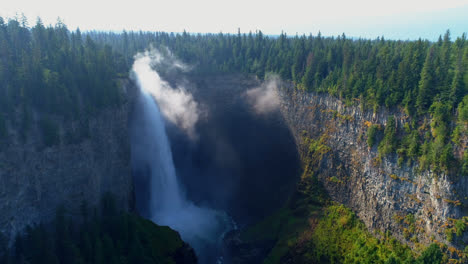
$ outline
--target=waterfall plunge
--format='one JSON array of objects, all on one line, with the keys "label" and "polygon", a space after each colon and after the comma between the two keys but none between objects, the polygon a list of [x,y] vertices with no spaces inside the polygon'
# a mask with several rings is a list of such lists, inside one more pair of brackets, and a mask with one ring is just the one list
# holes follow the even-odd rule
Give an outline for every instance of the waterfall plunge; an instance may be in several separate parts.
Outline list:
[{"label": "waterfall plunge", "polygon": [[188,242],[202,259],[204,254],[209,254],[217,245],[222,236],[229,228],[227,214],[208,208],[199,207],[187,200],[178,183],[170,146],[166,132],[164,121],[158,106],[159,99],[167,99],[163,102],[167,102],[171,99],[163,98],[165,94],[172,94],[164,89],[172,88],[161,79],[157,72],[151,68],[151,59],[148,55],[137,57],[132,68],[133,76],[139,87],[139,93],[132,128],[131,144],[132,150],[132,166],[140,168],[146,168],[150,176],[149,180],[150,190],[148,207],[149,215],[152,221],[160,225],[166,225],[178,231],[184,240]]}]

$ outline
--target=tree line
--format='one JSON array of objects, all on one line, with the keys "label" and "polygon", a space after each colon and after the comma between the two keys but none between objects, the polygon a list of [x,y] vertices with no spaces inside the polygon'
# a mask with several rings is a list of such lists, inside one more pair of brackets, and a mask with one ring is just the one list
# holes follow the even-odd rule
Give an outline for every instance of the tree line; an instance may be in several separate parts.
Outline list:
[{"label": "tree line", "polygon": [[196,263],[197,261],[194,251],[186,244],[182,240],[177,232],[167,227],[159,226],[134,214],[123,212],[117,209],[114,198],[111,194],[106,194],[102,198],[99,208],[91,208],[84,201],[81,205],[81,215],[72,217],[62,205],[57,209],[55,219],[49,224],[41,224],[27,227],[25,231],[16,236],[12,248],[8,249],[6,240],[0,237],[0,264],[19,263],[37,264],[41,263],[56,264],[64,263],[69,264],[101,264],[110,263],[114,264],[137,263],[165,263],[169,264],[180,263]]},{"label": "tree line", "polygon": [[389,116],[388,128],[372,128],[367,135],[369,147],[377,146],[380,158],[389,155],[396,155],[399,165],[416,162],[422,170],[430,169],[437,172],[455,171],[466,175],[468,171],[467,133],[468,129],[468,46],[465,34],[453,41],[448,31],[435,42],[420,39],[415,41],[386,40],[383,36],[373,40],[348,38],[345,34],[334,37],[323,37],[320,32],[316,35],[288,36],[284,33],[277,36],[266,36],[261,31],[245,34],[202,34],[124,31],[120,33],[91,31],[82,34],[79,29],[71,32],[60,20],[55,26],[45,27],[39,19],[34,27],[29,27],[26,19],[10,19],[7,24],[0,17],[0,138],[4,135],[5,119],[15,111],[22,113],[19,123],[27,127],[32,109],[65,115],[82,115],[119,102],[117,78],[127,77],[135,54],[151,46],[166,47],[184,62],[194,66],[193,74],[242,72],[263,78],[270,73],[278,74],[285,80],[292,81],[298,89],[311,92],[326,93],[339,98],[349,105],[359,105],[363,110],[377,111],[381,108],[395,109],[409,117],[403,127],[392,124],[395,120]]},{"label": "tree line", "polygon": [[320,32],[316,35],[288,36],[284,33],[276,37],[266,36],[260,31],[247,34],[201,34],[153,32],[129,32],[117,33],[89,32],[94,40],[111,46],[125,57],[127,66],[131,64],[133,54],[150,46],[167,47],[185,62],[195,66],[194,73],[240,72],[257,75],[260,79],[270,73],[278,74],[285,80],[293,81],[297,89],[313,92],[326,93],[338,97],[348,105],[358,105],[364,110],[377,112],[380,108],[395,109],[409,117],[403,127],[396,126],[394,117],[389,117],[386,128],[371,127],[368,136],[369,147],[376,145],[379,153],[378,161],[384,156],[396,155],[399,165],[418,163],[421,170],[432,170],[437,173],[450,171],[456,173],[468,174],[467,134],[468,130],[468,47],[465,33],[453,41],[448,31],[435,42],[420,39],[415,41],[386,40],[383,36],[373,40],[348,38],[345,34],[335,37],[322,37]]}]

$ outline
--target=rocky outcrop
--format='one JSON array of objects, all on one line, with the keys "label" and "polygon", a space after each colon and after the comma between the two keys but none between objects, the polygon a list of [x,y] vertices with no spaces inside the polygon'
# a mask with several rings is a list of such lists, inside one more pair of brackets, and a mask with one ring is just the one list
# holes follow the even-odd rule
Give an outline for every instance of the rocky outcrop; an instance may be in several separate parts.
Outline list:
[{"label": "rocky outcrop", "polygon": [[400,129],[408,117],[403,113],[396,110],[393,112],[383,109],[375,113],[363,111],[357,106],[346,106],[341,100],[326,94],[319,94],[300,91],[290,84],[280,88],[281,110],[294,134],[298,148],[306,152],[303,140],[305,135],[311,138],[324,138],[330,150],[319,163],[318,176],[333,200],[344,204],[356,212],[370,230],[389,231],[400,240],[415,246],[419,243],[427,244],[433,241],[443,242],[453,247],[454,251],[468,241],[467,232],[461,237],[455,237],[451,243],[447,238],[447,234],[457,219],[467,216],[468,178],[457,175],[436,174],[430,171],[420,172],[416,163],[398,165],[396,154],[378,159],[377,147],[369,148],[366,142],[368,124],[376,124],[384,127],[390,115],[394,115],[397,125]]},{"label": "rocky outcrop", "polygon": [[86,201],[89,206],[96,206],[103,194],[109,192],[114,194],[117,204],[121,209],[128,210],[133,206],[133,190],[130,161],[130,151],[128,131],[128,121],[136,89],[134,85],[127,81],[122,81],[120,86],[124,102],[118,106],[103,109],[87,119],[86,128],[89,132],[87,136],[71,143],[66,140],[67,136],[81,125],[78,120],[68,120],[56,118],[59,128],[60,139],[58,144],[48,147],[44,147],[37,115],[32,118],[31,128],[24,140],[20,140],[19,131],[10,125],[9,142],[3,145],[0,154],[0,231],[3,235],[10,236],[21,230],[26,226],[41,222],[46,222],[55,216],[56,209],[59,205],[63,205],[71,215],[79,215],[81,202]]}]

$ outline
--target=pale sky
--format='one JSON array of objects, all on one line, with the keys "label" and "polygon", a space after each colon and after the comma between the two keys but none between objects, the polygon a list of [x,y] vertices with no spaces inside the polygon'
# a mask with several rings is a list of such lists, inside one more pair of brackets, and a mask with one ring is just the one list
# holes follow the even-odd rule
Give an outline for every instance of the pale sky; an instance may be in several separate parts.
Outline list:
[{"label": "pale sky", "polygon": [[7,18],[23,13],[27,16],[31,25],[35,24],[36,17],[40,16],[45,24],[55,24],[57,17],[61,18],[70,29],[93,30],[132,30],[182,32],[182,31],[208,33],[236,33],[239,27],[243,33],[260,29],[266,34],[280,34],[282,30],[290,35],[311,33],[315,35],[320,30],[324,36],[337,35],[344,32],[347,36],[373,38],[383,35],[387,38],[398,39],[414,39],[420,37],[434,40],[448,28],[454,37],[468,31],[468,0],[334,0],[310,1],[292,0],[275,1],[271,0],[167,0],[163,1],[159,0],[77,0],[73,1],[59,0],[0,0],[0,16]]}]

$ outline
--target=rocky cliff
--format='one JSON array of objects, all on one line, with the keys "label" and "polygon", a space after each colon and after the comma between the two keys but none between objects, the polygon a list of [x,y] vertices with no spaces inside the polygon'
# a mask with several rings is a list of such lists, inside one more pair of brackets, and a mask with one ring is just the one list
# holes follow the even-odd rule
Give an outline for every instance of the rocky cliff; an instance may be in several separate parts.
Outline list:
[{"label": "rocky cliff", "polygon": [[[468,178],[458,175],[436,174],[430,171],[420,172],[416,163],[398,165],[396,154],[379,159],[377,147],[369,148],[366,142],[368,125],[375,124],[384,127],[390,115],[394,115],[397,127],[401,128],[408,117],[401,112],[382,109],[377,112],[363,111],[357,106],[347,106],[337,98],[328,95],[304,92],[294,88],[292,84],[280,88],[281,110],[295,136],[297,145],[303,154],[307,152],[304,138],[323,138],[329,150],[319,164],[318,177],[333,200],[344,204],[356,212],[370,230],[385,232],[390,231],[396,238],[417,248],[420,245],[438,241],[448,244],[452,251],[460,250],[468,240],[468,236],[466,232],[458,236],[454,235],[457,220],[467,216],[468,194]],[[452,235],[453,239],[448,238]]]},{"label": "rocky cliff", "polygon": [[84,200],[91,206],[95,206],[100,200],[103,194],[109,192],[115,194],[117,204],[120,208],[127,210],[133,207],[133,188],[131,175],[129,139],[127,126],[133,99],[136,93],[136,87],[128,81],[122,81],[120,87],[123,102],[117,106],[111,107],[98,111],[86,119],[84,132],[77,133],[82,135],[78,139],[70,140],[71,135],[76,135],[76,131],[83,127],[83,120],[72,120],[53,116],[49,117],[58,125],[58,139],[56,143],[50,146],[45,145],[39,123],[41,118],[39,114],[33,113],[30,123],[30,128],[22,140],[19,127],[9,123],[8,141],[1,146],[0,157],[0,213],[0,231],[3,235],[10,236],[21,230],[26,226],[54,218],[57,207],[63,204],[71,215],[78,215],[80,206]]}]

